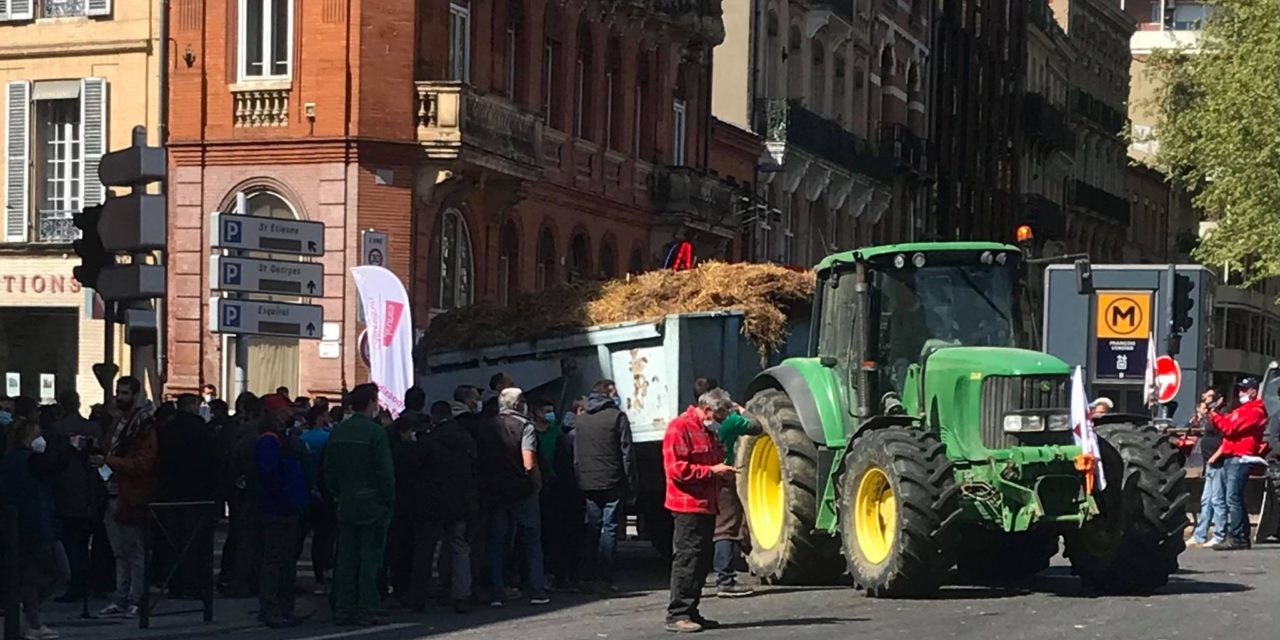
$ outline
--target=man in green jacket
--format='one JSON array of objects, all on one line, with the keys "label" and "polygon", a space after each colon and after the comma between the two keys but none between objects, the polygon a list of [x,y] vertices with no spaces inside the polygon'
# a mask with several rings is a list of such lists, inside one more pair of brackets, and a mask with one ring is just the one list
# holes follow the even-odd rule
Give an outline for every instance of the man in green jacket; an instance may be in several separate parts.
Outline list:
[{"label": "man in green jacket", "polygon": [[388,528],[394,508],[394,472],[390,445],[385,429],[373,419],[379,413],[378,390],[375,384],[361,384],[351,391],[348,401],[354,414],[334,428],[325,452],[324,479],[337,504],[338,533],[336,570],[334,580],[335,599],[334,618],[338,625],[358,624],[370,626],[380,623],[375,616],[380,604],[377,579],[383,560]]}]

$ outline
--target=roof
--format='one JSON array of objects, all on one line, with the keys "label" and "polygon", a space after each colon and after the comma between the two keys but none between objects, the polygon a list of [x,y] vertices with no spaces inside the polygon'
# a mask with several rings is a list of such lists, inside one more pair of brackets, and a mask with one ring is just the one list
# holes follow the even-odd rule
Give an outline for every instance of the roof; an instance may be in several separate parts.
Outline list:
[{"label": "roof", "polygon": [[999,242],[921,242],[874,246],[832,254],[824,258],[816,267],[819,272],[841,264],[852,264],[859,261],[865,261],[888,254],[914,252],[959,251],[979,251],[984,250],[1021,252],[1017,247]]}]

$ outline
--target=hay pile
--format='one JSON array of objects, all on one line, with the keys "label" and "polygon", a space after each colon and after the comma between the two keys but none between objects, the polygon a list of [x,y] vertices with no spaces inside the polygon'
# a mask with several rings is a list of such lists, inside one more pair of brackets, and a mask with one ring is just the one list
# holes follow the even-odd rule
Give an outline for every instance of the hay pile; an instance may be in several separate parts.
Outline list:
[{"label": "hay pile", "polygon": [[484,302],[434,317],[421,346],[430,351],[474,348],[570,333],[589,326],[634,321],[655,321],[674,313],[738,310],[744,313],[744,333],[764,354],[775,350],[786,340],[788,315],[807,313],[815,287],[815,275],[770,264],[735,264],[708,262],[686,271],[657,270],[636,276],[604,282],[563,285],[544,291],[522,295],[506,307]]}]

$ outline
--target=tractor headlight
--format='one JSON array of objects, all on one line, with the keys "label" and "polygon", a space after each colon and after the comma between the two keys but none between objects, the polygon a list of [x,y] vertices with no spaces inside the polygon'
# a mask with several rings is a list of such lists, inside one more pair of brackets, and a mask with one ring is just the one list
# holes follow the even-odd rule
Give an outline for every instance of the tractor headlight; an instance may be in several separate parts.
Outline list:
[{"label": "tractor headlight", "polygon": [[1044,430],[1045,426],[1045,421],[1042,416],[1034,415],[1027,415],[1009,414],[1004,417],[1003,424],[1003,428],[1005,432],[1039,432]]},{"label": "tractor headlight", "polygon": [[1070,416],[1064,413],[1051,415],[1047,418],[1046,425],[1048,431],[1067,431],[1071,430]]}]

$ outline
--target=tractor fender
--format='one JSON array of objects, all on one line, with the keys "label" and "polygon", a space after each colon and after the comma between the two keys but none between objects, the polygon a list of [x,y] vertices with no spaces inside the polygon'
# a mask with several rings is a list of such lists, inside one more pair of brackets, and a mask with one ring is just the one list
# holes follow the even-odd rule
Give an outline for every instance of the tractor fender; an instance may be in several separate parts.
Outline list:
[{"label": "tractor fender", "polygon": [[917,418],[908,415],[894,416],[877,415],[863,421],[849,437],[847,441],[847,446],[851,446],[854,441],[870,432],[891,427],[898,427],[913,428],[919,426],[919,422]]},{"label": "tractor fender", "polygon": [[[785,392],[792,401],[806,435],[814,442],[825,446],[829,444],[844,445],[844,423],[834,379],[829,368],[822,366],[817,359],[794,359],[762,371],[752,380],[745,394],[746,401],[762,390],[779,389]],[[835,432],[835,437],[828,439],[827,432]]]}]

